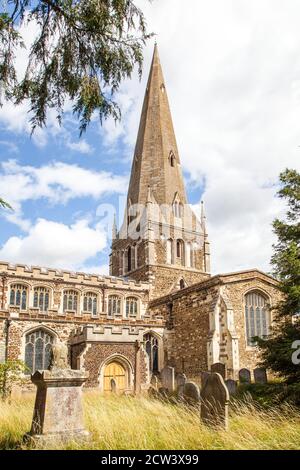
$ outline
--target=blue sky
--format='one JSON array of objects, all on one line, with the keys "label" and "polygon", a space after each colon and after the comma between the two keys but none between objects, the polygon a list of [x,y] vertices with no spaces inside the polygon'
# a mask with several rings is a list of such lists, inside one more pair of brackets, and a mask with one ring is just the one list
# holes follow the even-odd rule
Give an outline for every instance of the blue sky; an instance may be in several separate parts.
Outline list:
[{"label": "blue sky", "polygon": [[[180,0],[155,0],[152,4],[145,0],[136,1],[144,9],[150,30],[156,33],[189,199],[198,212],[201,198],[205,201],[211,245],[213,273],[257,267],[268,271],[274,238],[271,227],[272,220],[283,213],[284,207],[275,195],[278,188],[278,174],[287,166],[299,169],[300,143],[300,3],[296,0],[288,0],[284,5],[278,0],[233,0],[191,1],[193,8],[186,9]],[[123,207],[142,102],[153,49],[153,40],[145,49],[144,73],[141,83],[135,73],[131,79],[123,83],[117,98],[122,110],[122,122],[116,125],[110,119],[101,127],[95,119],[85,135],[79,140],[77,122],[68,111],[61,128],[57,125],[54,114],[50,112],[47,128],[30,137],[26,104],[16,107],[6,103],[0,111],[0,195],[14,206],[14,213],[2,212],[0,218],[0,260],[97,272],[107,272],[112,207]],[[26,61],[23,52],[18,55],[18,70],[21,75]],[[26,41],[34,35],[34,28],[22,30]],[[103,204],[110,204],[110,217],[102,217]]]}]

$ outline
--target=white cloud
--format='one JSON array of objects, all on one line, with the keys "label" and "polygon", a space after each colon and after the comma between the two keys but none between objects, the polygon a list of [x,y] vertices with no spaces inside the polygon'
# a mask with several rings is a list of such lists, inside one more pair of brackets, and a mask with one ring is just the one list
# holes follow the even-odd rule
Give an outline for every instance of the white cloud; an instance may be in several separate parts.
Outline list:
[{"label": "white cloud", "polygon": [[8,220],[19,225],[23,230],[28,231],[31,222],[23,218],[22,211],[22,203],[31,200],[45,199],[52,204],[64,204],[73,198],[92,197],[98,201],[104,194],[122,193],[126,190],[127,184],[127,177],[115,175],[108,172],[97,172],[92,170],[86,169],[74,164],[68,164],[60,162],[50,162],[46,165],[40,167],[26,166],[21,166],[14,160],[9,160],[2,163],[2,173],[0,170],[1,186],[1,197],[10,203],[15,212],[7,211],[3,213]]},{"label": "white cloud", "polygon": [[23,237],[10,237],[3,246],[0,251],[0,259],[12,262],[33,265],[38,265],[75,270],[80,270],[88,259],[97,255],[106,245],[106,236],[99,226],[94,228],[90,227],[87,220],[80,220],[71,226],[43,219],[38,219],[35,225],[31,227],[27,235]]},{"label": "white cloud", "polygon": [[83,154],[89,154],[93,152],[94,150],[92,146],[84,139],[80,140],[82,141],[76,142],[70,142],[72,141],[67,142],[66,146],[72,150],[76,151]]},{"label": "white cloud", "polygon": [[[192,1],[188,9],[178,0],[167,0],[150,3],[146,0],[136,0],[146,14],[149,29],[157,34],[158,47],[163,69],[183,167],[189,173],[190,183],[201,185],[205,182],[204,193],[201,198],[205,200],[211,246],[213,273],[255,267],[268,270],[274,238],[271,225],[272,220],[282,212],[282,203],[275,197],[279,174],[286,166],[299,168],[300,146],[299,124],[300,120],[300,33],[299,28],[300,6],[298,0],[290,0],[283,5],[280,0],[232,0]],[[121,139],[132,148],[136,138],[140,113],[152,52],[151,46],[145,52],[145,64],[142,84],[136,78],[123,84],[121,91],[130,105],[126,110],[121,132],[114,134],[110,129],[106,129],[109,139]]]}]

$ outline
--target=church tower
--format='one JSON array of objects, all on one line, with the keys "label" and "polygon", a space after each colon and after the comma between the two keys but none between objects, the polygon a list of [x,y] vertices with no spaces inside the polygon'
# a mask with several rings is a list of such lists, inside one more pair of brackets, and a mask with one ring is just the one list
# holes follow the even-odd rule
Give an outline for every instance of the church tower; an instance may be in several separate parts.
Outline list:
[{"label": "church tower", "polygon": [[125,276],[137,280],[150,281],[152,285],[152,298],[160,297],[173,291],[201,281],[209,277],[209,244],[207,236],[203,204],[201,210],[200,221],[188,205],[180,161],[165,84],[158,53],[157,45],[155,45],[151,67],[145,94],[136,144],[134,153],[123,226],[119,230],[114,222],[112,233],[112,250],[110,260],[110,274],[114,276]]}]

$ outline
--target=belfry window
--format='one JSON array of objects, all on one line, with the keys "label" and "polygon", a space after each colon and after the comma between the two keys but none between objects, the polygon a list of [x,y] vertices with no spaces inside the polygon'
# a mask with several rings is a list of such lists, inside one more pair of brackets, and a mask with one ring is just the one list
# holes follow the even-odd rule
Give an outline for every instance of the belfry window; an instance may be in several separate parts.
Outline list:
[{"label": "belfry window", "polygon": [[159,348],[158,345],[158,340],[155,336],[150,333],[145,335],[144,336],[144,346],[149,359],[149,368],[151,373],[156,372],[158,372],[159,368],[158,353]]},{"label": "belfry window", "polygon": [[270,324],[270,316],[269,312],[267,299],[263,295],[256,291],[253,291],[246,294],[245,299],[245,311],[246,333],[247,343],[250,347],[255,345],[254,337],[266,338],[269,334]]},{"label": "belfry window", "polygon": [[97,315],[97,294],[92,292],[88,292],[84,294],[83,303],[83,308],[84,312],[88,312],[95,316]]},{"label": "belfry window", "polygon": [[48,289],[44,287],[36,287],[35,289],[34,287],[34,292],[33,307],[35,308],[39,308],[40,312],[47,312],[49,307],[49,289]]},{"label": "belfry window", "polygon": [[49,369],[50,365],[51,357],[52,346],[54,342],[54,336],[42,329],[38,329],[33,332],[29,333],[25,336],[25,363],[31,373],[33,373],[37,370],[44,370]]},{"label": "belfry window", "polygon": [[27,304],[28,290],[26,286],[19,284],[13,284],[15,285],[11,285],[10,290],[10,303],[9,301],[10,306],[20,307],[22,311],[23,310],[26,310],[27,306]]}]

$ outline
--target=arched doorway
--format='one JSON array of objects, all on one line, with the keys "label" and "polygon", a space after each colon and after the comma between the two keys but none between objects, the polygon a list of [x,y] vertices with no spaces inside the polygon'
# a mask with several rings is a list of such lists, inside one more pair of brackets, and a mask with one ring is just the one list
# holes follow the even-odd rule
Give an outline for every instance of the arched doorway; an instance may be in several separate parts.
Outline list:
[{"label": "arched doorway", "polygon": [[127,376],[126,371],[123,365],[116,361],[113,361],[106,365],[104,370],[103,383],[103,391],[106,393],[123,393],[127,388]]}]

